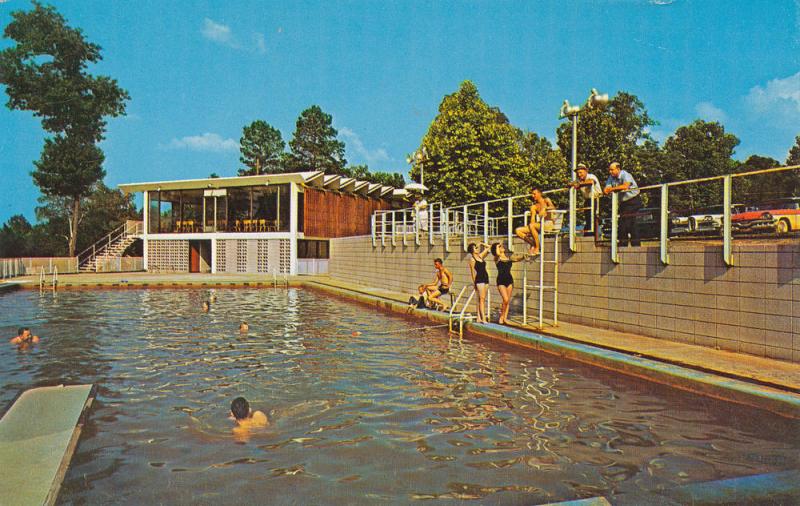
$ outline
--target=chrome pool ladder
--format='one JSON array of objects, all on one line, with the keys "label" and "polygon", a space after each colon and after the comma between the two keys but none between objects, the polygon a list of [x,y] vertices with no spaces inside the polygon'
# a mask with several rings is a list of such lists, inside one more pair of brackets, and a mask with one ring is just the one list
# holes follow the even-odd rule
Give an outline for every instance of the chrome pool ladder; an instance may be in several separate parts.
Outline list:
[{"label": "chrome pool ladder", "polygon": [[284,273],[282,277],[280,280],[277,271],[273,271],[273,288],[277,288],[280,284],[284,286],[288,289],[289,285],[288,274]]},{"label": "chrome pool ladder", "polygon": [[[553,292],[552,321],[552,326],[558,326],[558,278],[559,256],[559,240],[564,211],[551,211],[555,215],[553,231],[545,232],[544,227],[540,226],[540,254],[536,261],[539,265],[538,282],[532,285],[528,285],[528,262],[524,262],[523,277],[523,325],[528,325],[528,288],[538,290],[538,328],[542,329],[544,325],[544,294],[549,291]],[[545,284],[545,264],[553,264],[553,285]],[[552,249],[551,258],[547,259],[546,239],[552,239]]]},{"label": "chrome pool ladder", "polygon": [[[476,319],[475,315],[465,312],[476,292],[473,290],[471,285],[465,285],[461,290],[453,303],[452,303],[449,311],[448,326],[450,333],[455,333],[453,326],[456,319],[458,320],[458,331],[459,337],[463,337],[464,322],[466,321]],[[470,289],[470,294],[459,312],[457,312],[458,305],[464,294],[466,289]]]}]

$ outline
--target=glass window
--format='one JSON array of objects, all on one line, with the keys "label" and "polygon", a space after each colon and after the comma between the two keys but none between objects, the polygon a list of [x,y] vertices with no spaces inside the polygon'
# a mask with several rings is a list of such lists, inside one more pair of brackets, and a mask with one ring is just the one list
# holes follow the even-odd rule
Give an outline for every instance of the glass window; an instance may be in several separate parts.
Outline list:
[{"label": "glass window", "polygon": [[298,258],[304,258],[308,259],[312,258],[319,259],[325,259],[329,258],[329,242],[326,240],[310,240],[300,239],[298,242]]}]

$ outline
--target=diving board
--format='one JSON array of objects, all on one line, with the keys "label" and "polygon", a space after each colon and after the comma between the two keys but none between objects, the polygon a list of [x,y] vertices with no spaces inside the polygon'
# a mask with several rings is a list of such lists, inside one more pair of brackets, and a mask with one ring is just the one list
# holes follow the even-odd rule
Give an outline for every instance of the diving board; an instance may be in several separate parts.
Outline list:
[{"label": "diving board", "polygon": [[0,480],[0,504],[29,505],[54,504],[83,427],[84,415],[94,399],[95,391],[93,385],[61,385],[30,389],[21,394],[0,420],[0,468],[3,474]]}]

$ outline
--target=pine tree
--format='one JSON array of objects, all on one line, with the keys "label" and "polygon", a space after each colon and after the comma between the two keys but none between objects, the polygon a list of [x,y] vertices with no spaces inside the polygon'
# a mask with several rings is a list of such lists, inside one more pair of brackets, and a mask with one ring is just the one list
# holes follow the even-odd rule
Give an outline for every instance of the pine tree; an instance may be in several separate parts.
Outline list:
[{"label": "pine tree", "polygon": [[237,171],[239,176],[279,173],[283,172],[283,155],[285,147],[280,131],[262,120],[257,120],[243,128],[243,135],[240,140],[240,150],[241,154],[240,161],[248,168]]},{"label": "pine tree", "polygon": [[346,175],[345,144],[337,139],[338,132],[332,125],[332,116],[326,113],[317,105],[313,105],[301,113],[296,123],[296,130],[290,144],[291,152],[286,158],[288,172],[311,171],[322,171],[328,174]]}]

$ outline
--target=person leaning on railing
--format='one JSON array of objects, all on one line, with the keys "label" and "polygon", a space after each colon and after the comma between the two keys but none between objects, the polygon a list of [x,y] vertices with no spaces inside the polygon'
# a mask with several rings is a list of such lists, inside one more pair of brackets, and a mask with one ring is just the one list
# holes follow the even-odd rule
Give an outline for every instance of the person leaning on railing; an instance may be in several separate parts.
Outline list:
[{"label": "person leaning on railing", "polygon": [[[621,169],[619,162],[612,162],[609,166],[609,176],[603,191],[606,196],[614,192],[620,192],[619,215],[619,224],[618,233],[620,245],[625,245],[640,246],[640,241],[638,231],[635,225],[635,214],[640,210],[642,206],[639,189],[632,175],[626,171]],[[627,238],[630,234],[630,240]]]},{"label": "person leaning on railing", "polygon": [[[576,169],[576,180],[570,184],[577,190],[580,190],[586,202],[584,202],[584,218],[585,226],[584,231],[586,235],[592,228],[592,210],[591,199],[599,199],[603,194],[603,190],[597,177],[593,174],[589,173],[585,164],[579,163]],[[596,211],[598,207],[594,206]]]}]

